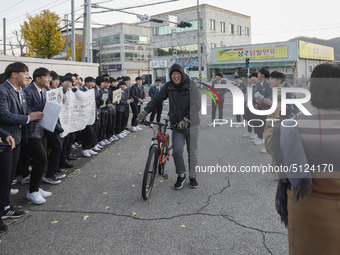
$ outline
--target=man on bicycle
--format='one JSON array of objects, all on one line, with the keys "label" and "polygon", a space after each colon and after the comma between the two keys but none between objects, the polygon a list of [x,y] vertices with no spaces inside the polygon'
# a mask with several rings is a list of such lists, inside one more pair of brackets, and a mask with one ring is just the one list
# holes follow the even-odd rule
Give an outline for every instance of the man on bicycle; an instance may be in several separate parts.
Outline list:
[{"label": "man on bicycle", "polygon": [[148,114],[166,99],[169,98],[169,112],[168,114],[171,126],[175,127],[172,132],[173,155],[176,169],[178,176],[177,181],[173,187],[177,190],[182,188],[187,179],[185,172],[186,170],[183,155],[185,142],[187,147],[189,167],[189,172],[190,188],[197,188],[198,184],[196,178],[195,167],[197,163],[198,125],[199,125],[199,112],[201,105],[201,98],[197,84],[188,77],[184,72],[183,68],[180,64],[174,63],[170,69],[170,79],[151,100],[140,114],[138,115],[139,123],[143,123],[146,119],[147,114]]}]

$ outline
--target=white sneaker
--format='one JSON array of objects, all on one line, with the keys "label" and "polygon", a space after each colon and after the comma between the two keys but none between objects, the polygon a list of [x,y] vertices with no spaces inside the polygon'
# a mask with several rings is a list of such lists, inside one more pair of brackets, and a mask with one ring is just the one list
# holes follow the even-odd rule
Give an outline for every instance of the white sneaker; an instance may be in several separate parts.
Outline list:
[{"label": "white sneaker", "polygon": [[128,134],[126,130],[123,130],[121,133],[125,135],[127,135]]},{"label": "white sneaker", "polygon": [[252,139],[252,142],[255,143],[261,140],[261,139],[257,137],[254,139]]},{"label": "white sneaker", "polygon": [[128,135],[125,131],[125,134],[124,132],[120,133],[125,137]]},{"label": "white sneaker", "polygon": [[96,145],[99,149],[103,149],[104,147],[99,144],[99,143]]},{"label": "white sneaker", "polygon": [[114,134],[111,138],[115,141],[116,141],[120,139],[116,136]]},{"label": "white sneaker", "polygon": [[92,148],[92,150],[98,152],[102,150],[97,146],[94,146],[96,147]]},{"label": "white sneaker", "polygon": [[107,139],[110,143],[111,143],[115,140],[111,137]]},{"label": "white sneaker", "polygon": [[34,192],[30,193],[29,192],[26,194],[26,198],[32,202],[32,203],[40,205],[38,204],[44,204],[46,201],[42,195],[41,196],[40,190],[39,188],[39,191]]},{"label": "white sneaker", "polygon": [[262,150],[261,148],[261,153],[268,154],[266,149],[264,147]]},{"label": "white sneaker", "polygon": [[121,133],[117,135],[118,138],[122,139],[126,136],[121,135],[123,134]]},{"label": "white sneaker", "polygon": [[123,130],[128,134],[131,132],[127,129]]},{"label": "white sneaker", "polygon": [[139,130],[137,128],[133,126],[131,129],[132,132],[137,132]]},{"label": "white sneaker", "polygon": [[260,139],[256,142],[253,143],[256,145],[260,145],[264,144],[264,139]]},{"label": "white sneaker", "polygon": [[90,149],[86,151],[91,155],[97,155],[98,153]]},{"label": "white sneaker", "polygon": [[143,129],[141,127],[137,126],[136,127],[138,131],[142,131]]},{"label": "white sneaker", "polygon": [[103,141],[102,141],[98,143],[100,144],[99,145],[103,147],[107,144]]},{"label": "white sneaker", "polygon": [[30,175],[26,177],[21,179],[21,184],[29,184],[30,182]]},{"label": "white sneaker", "polygon": [[108,145],[112,143],[110,142],[106,139],[104,139],[104,143],[105,143]]},{"label": "white sneaker", "polygon": [[14,195],[18,193],[20,191],[17,189],[11,189],[10,191],[10,195]]},{"label": "white sneaker", "polygon": [[46,198],[52,196],[52,192],[45,191],[41,188],[39,188],[39,191],[38,191],[43,198]]},{"label": "white sneaker", "polygon": [[253,134],[249,137],[252,139],[254,139],[258,137],[257,134]]},{"label": "white sneaker", "polygon": [[247,133],[242,136],[244,137],[250,137],[250,133]]},{"label": "white sneaker", "polygon": [[89,150],[82,150],[82,155],[83,157],[87,157],[87,158],[91,157],[91,153],[90,155]]}]

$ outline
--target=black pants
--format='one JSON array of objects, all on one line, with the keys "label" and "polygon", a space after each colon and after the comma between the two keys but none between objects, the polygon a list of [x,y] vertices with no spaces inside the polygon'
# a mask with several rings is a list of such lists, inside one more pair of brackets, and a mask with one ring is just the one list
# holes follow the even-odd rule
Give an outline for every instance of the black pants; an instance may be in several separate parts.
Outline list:
[{"label": "black pants", "polygon": [[15,176],[17,165],[19,159],[20,153],[20,145],[19,143],[14,150],[13,150],[9,147],[0,152],[0,217],[3,215],[4,211],[4,207],[10,205],[10,194],[11,184]]},{"label": "black pants", "polygon": [[62,150],[60,158],[60,163],[63,163],[67,161],[67,158],[70,153],[72,142],[72,134],[74,133],[70,133],[63,138],[62,139]]},{"label": "black pants", "polygon": [[108,113],[107,109],[103,109],[101,110],[100,119],[100,127],[98,139],[99,142],[104,140],[105,138],[106,140],[106,133],[108,118]]},{"label": "black pants", "polygon": [[88,150],[94,147],[93,142],[92,144],[93,138],[93,133],[94,133],[93,129],[93,125],[87,125],[83,131],[82,132],[82,149],[84,150]]},{"label": "black pants", "polygon": [[[252,124],[256,126],[260,126],[259,127],[255,127],[254,130],[258,137],[258,138],[263,139],[263,135],[266,123],[267,116],[256,115],[256,119],[261,120],[263,121],[261,122],[262,121],[253,121]],[[255,124],[253,123],[255,122]]]},{"label": "black pants", "polygon": [[47,136],[47,141],[48,147],[50,150],[49,158],[48,163],[46,174],[46,177],[50,178],[54,176],[59,168],[59,164],[60,158],[62,151],[62,140],[59,135],[48,131]]},{"label": "black pants", "polygon": [[116,127],[116,113],[114,109],[109,109],[108,114],[108,120],[107,124],[106,137],[109,138],[116,134],[115,125]]},{"label": "black pants", "polygon": [[116,134],[120,134],[125,128],[125,112],[116,112]]},{"label": "black pants", "polygon": [[126,128],[128,124],[129,114],[129,105],[126,105],[125,114],[124,119],[125,117],[124,128],[125,129]]},{"label": "black pants", "polygon": [[[223,105],[224,101],[222,99],[222,106],[219,102],[218,100],[217,102],[219,114],[219,119],[223,119]],[[212,122],[214,121],[216,114],[216,109],[217,107],[213,101],[212,102]]]},{"label": "black pants", "polygon": [[99,140],[98,141],[100,126],[100,118],[96,118],[95,122],[92,127],[93,127],[93,135],[92,144],[92,148],[96,146],[98,144]]},{"label": "black pants", "polygon": [[141,105],[134,104],[132,105],[131,106],[133,115],[131,123],[131,126],[135,126],[133,127],[137,126],[137,120],[138,114],[139,114],[141,109]]},{"label": "black pants", "polygon": [[20,155],[17,166],[16,175],[19,176],[21,175],[23,179],[29,176],[30,174],[29,168],[31,157],[30,159],[29,151],[28,151],[24,149],[26,147],[22,146],[21,145],[20,154]]},{"label": "black pants", "polygon": [[156,118],[157,122],[160,122],[162,110],[163,109],[163,105],[161,104],[159,104],[152,112],[150,118],[150,122],[153,122],[155,115],[157,114]]},{"label": "black pants", "polygon": [[47,163],[47,138],[45,137],[43,138],[29,138],[28,141],[29,150],[32,161],[32,168],[30,180],[30,184],[29,191],[30,193],[38,191],[41,178],[46,169]]},{"label": "black pants", "polygon": [[[252,120],[253,119],[253,115],[250,111],[248,107],[247,108],[245,104],[245,112],[244,119],[248,121],[248,122]],[[250,134],[253,130],[253,127],[252,127],[248,125],[248,131]],[[252,124],[254,123],[250,122],[251,125],[254,125]]]}]

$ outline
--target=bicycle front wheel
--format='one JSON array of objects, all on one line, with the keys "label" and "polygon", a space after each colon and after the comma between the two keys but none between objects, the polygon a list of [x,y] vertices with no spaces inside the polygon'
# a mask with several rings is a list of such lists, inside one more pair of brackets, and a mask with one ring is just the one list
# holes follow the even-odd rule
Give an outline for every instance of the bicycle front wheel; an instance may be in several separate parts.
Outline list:
[{"label": "bicycle front wheel", "polygon": [[157,145],[153,145],[150,149],[149,151],[149,155],[147,160],[144,172],[142,187],[142,196],[144,200],[147,200],[149,197],[153,188],[153,185],[158,166],[159,156],[159,152],[158,147]]}]

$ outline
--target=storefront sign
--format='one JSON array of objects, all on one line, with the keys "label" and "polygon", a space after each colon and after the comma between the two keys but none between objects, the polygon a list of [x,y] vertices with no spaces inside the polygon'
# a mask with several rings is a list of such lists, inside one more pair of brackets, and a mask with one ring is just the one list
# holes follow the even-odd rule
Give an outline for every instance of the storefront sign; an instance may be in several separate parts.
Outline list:
[{"label": "storefront sign", "polygon": [[[171,59],[171,65],[175,63],[177,63],[183,66],[184,67],[198,67],[198,57],[190,57],[186,58],[175,58]],[[201,67],[202,65],[202,61],[201,62]],[[202,58],[200,59],[202,60]]]},{"label": "storefront sign", "polygon": [[300,57],[300,58],[313,59],[324,60],[328,60],[333,61],[334,59],[334,49],[331,47],[310,43],[309,42],[299,41]]},{"label": "storefront sign", "polygon": [[288,53],[287,46],[279,46],[277,47],[267,47],[245,48],[230,49],[222,50],[217,50],[216,53],[217,61],[230,61],[245,60],[246,58],[250,58],[250,60],[259,59],[269,59],[286,58],[288,57]]},{"label": "storefront sign", "polygon": [[122,69],[122,64],[113,64],[111,65],[102,65],[102,70],[105,71],[112,70],[117,71],[121,71]]},{"label": "storefront sign", "polygon": [[150,61],[150,68],[167,68],[167,60],[158,60],[156,61]]}]

